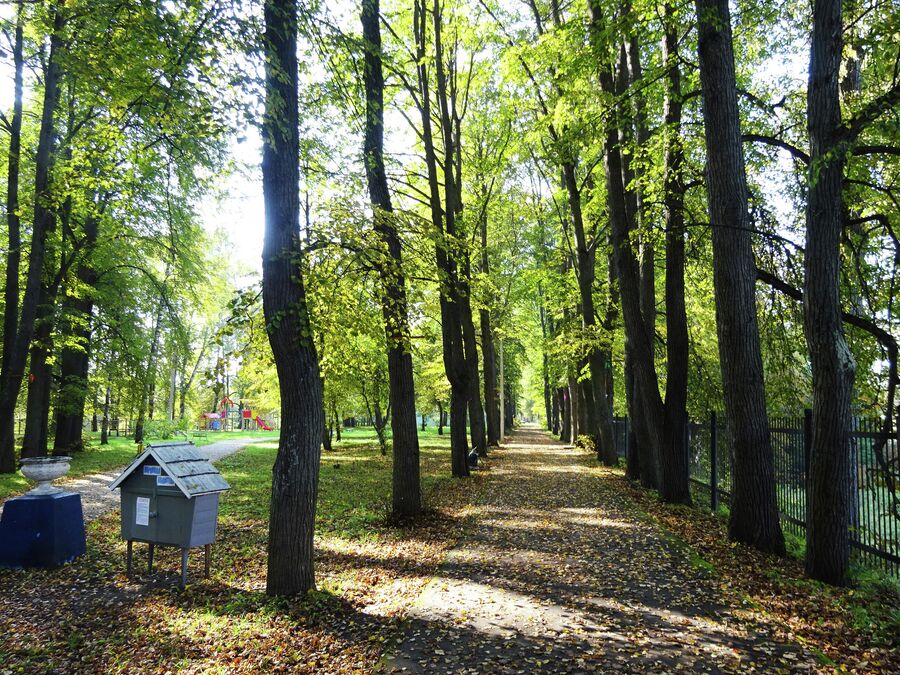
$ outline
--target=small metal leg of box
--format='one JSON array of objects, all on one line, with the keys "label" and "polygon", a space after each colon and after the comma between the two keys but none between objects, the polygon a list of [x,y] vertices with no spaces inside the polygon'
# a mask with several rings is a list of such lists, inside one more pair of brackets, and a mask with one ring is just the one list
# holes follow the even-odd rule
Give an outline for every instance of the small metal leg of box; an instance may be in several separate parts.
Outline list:
[{"label": "small metal leg of box", "polygon": [[210,578],[210,562],[211,548],[211,544],[207,544],[204,546],[205,574],[205,578],[208,579]]},{"label": "small metal leg of box", "polygon": [[126,559],[127,571],[126,573],[129,580],[132,576],[133,548],[133,541],[128,539],[127,544],[127,548]]},{"label": "small metal leg of box", "polygon": [[189,549],[183,547],[182,551],[181,584],[181,589],[185,588],[187,579],[188,561],[188,557]]},{"label": "small metal leg of box", "polygon": [[149,546],[148,559],[148,574],[152,574],[153,568],[154,544],[150,542]]}]

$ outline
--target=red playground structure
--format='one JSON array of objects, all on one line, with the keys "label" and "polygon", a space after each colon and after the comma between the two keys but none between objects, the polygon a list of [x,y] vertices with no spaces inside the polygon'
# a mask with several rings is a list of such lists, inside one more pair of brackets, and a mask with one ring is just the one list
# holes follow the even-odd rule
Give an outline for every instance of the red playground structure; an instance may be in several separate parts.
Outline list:
[{"label": "red playground structure", "polygon": [[259,414],[254,414],[253,410],[242,400],[237,406],[232,399],[227,395],[220,400],[220,411],[202,413],[198,420],[198,430],[222,431],[255,430],[273,431],[274,427]]}]

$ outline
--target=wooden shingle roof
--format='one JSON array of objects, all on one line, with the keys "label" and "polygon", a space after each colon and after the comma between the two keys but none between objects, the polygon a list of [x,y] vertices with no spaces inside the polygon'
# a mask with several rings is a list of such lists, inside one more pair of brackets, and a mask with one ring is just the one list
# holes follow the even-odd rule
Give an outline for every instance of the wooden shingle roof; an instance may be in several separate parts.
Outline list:
[{"label": "wooden shingle roof", "polygon": [[165,473],[172,478],[175,484],[187,498],[191,498],[196,496],[229,490],[230,486],[213,466],[208,459],[201,455],[192,442],[181,442],[164,443],[148,446],[109,486],[111,491],[120,486],[123,481],[144,463],[147,459],[152,457]]}]

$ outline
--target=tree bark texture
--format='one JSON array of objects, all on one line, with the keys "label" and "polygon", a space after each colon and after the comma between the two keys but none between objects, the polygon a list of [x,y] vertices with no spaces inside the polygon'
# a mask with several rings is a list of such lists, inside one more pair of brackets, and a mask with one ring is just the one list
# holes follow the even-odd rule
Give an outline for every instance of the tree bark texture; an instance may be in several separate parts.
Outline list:
[{"label": "tree bark texture", "polygon": [[54,215],[51,209],[51,170],[53,162],[53,143],[56,125],[55,111],[60,94],[62,35],[65,22],[61,1],[54,9],[54,22],[44,79],[44,93],[37,150],[35,155],[34,214],[31,243],[25,287],[21,302],[21,310],[15,335],[4,335],[4,341],[14,339],[6,371],[0,380],[0,473],[12,473],[15,469],[14,414],[23,379],[28,351],[34,331],[39,304],[47,237],[54,224]]},{"label": "tree bark texture", "polygon": [[[465,238],[460,235],[458,225],[463,208],[459,116],[456,105],[455,73],[452,69],[453,59],[445,62],[442,35],[443,20],[441,0],[434,0],[432,7],[435,78],[439,117],[443,143],[444,209],[445,236],[447,240],[445,248],[446,259],[451,265],[448,269],[452,301],[455,305],[461,332],[463,359],[461,365],[465,370],[468,420],[472,446],[482,454],[486,452],[486,436],[484,414],[481,399],[477,346],[470,296],[471,265]],[[453,432],[451,420],[451,437]]]},{"label": "tree bark texture", "polygon": [[[595,277],[595,254],[587,239],[584,223],[575,165],[571,161],[563,164],[563,179],[566,189],[575,237],[580,307],[583,328],[591,340],[596,339],[596,329],[597,325],[593,295],[593,285]],[[587,408],[585,412],[586,428],[577,430],[583,434],[590,435],[598,453],[607,464],[616,463],[611,458],[615,454],[611,420],[605,402],[605,370],[601,350],[593,345],[587,355],[590,377],[590,387],[587,391]]]},{"label": "tree bark texture", "polygon": [[105,390],[105,395],[103,409],[103,413],[101,429],[101,436],[100,445],[108,445],[109,418],[110,404],[110,387],[107,383]]},{"label": "tree bark texture", "polygon": [[571,434],[571,416],[569,396],[567,387],[560,387],[557,391],[559,401],[561,424],[560,423],[559,439],[563,442],[569,442]]},{"label": "tree bark texture", "polygon": [[6,377],[9,367],[18,326],[19,298],[19,282],[21,251],[21,240],[19,206],[19,185],[23,91],[23,27],[24,21],[23,0],[18,0],[17,9],[15,35],[13,45],[14,79],[14,99],[9,131],[10,136],[8,154],[7,191],[6,206],[8,243],[6,272],[4,294],[4,325],[2,352],[0,359],[0,380]]},{"label": "tree bark texture", "polygon": [[666,239],[665,284],[666,330],[666,381],[664,429],[661,453],[662,470],[668,477],[666,483],[669,501],[687,503],[691,501],[689,475],[689,453],[687,445],[687,401],[689,344],[685,300],[685,270],[684,187],[682,175],[684,157],[681,141],[681,124],[682,110],[680,76],[677,54],[677,35],[671,14],[671,6],[667,4],[663,10],[667,24],[662,43],[662,51],[666,73],[666,88],[664,100],[665,135],[664,140],[664,200]]},{"label": "tree bark texture", "polygon": [[48,445],[48,419],[52,387],[53,369],[49,362],[49,357],[52,351],[52,338],[56,312],[55,301],[57,288],[42,283],[41,294],[29,356],[29,382],[27,387],[25,424],[21,452],[21,457],[41,457],[47,455]]},{"label": "tree bark texture", "polygon": [[812,428],[808,488],[808,509],[806,571],[811,577],[833,584],[846,584],[850,560],[851,456],[850,446],[851,402],[856,366],[843,331],[840,295],[841,269],[841,236],[844,225],[843,172],[847,152],[842,131],[839,82],[842,48],[842,4],[840,0],[814,0],[807,107],[807,121],[810,140],[804,302],[805,331],[811,359],[813,388]]},{"label": "tree bark texture", "polygon": [[97,218],[87,217],[84,226],[85,246],[84,257],[76,272],[80,288],[78,294],[67,293],[63,299],[62,316],[63,332],[69,335],[68,341],[61,354],[60,374],[60,387],[57,397],[56,412],[57,416],[53,453],[59,455],[81,450],[84,446],[82,436],[85,403],[87,392],[92,326],[93,299],[91,295],[98,276],[89,261],[98,237],[99,223]]},{"label": "tree bark texture", "polygon": [[470,265],[467,257],[465,261],[462,277],[459,282],[462,288],[460,295],[462,327],[466,365],[468,372],[468,407],[471,442],[480,456],[487,456],[487,438],[484,408],[482,402],[479,368],[479,358],[477,346],[477,340],[471,304],[471,285],[468,281],[471,277]]},{"label": "tree bark texture", "polygon": [[[620,114],[614,114],[605,131],[604,150],[604,166],[606,177],[610,225],[615,264],[618,272],[620,297],[625,328],[626,352],[630,350],[633,360],[635,390],[640,403],[652,457],[658,458],[664,412],[653,361],[653,337],[649,334],[641,309],[640,268],[630,241],[630,228],[623,180],[625,175],[619,143],[617,126],[621,123]],[[605,57],[602,41],[604,18],[596,0],[591,0],[591,24],[600,61],[600,83],[603,90],[615,98],[620,93],[615,82],[611,60]]]},{"label": "tree bark texture", "polygon": [[[442,207],[433,134],[430,83],[427,62],[427,40],[428,10],[426,0],[417,0],[414,6],[414,21],[419,89],[419,108],[422,124],[422,138],[429,183],[431,218],[438,235],[436,246],[437,267],[441,278],[440,299],[443,355],[445,370],[450,386],[450,425],[452,472],[455,477],[468,477],[468,440],[466,425],[469,392],[468,371],[465,358],[460,311],[457,264],[448,248],[448,243],[455,235],[455,212],[453,178],[454,159],[448,111],[440,110],[442,131],[446,129],[444,154],[445,182],[445,194],[450,200]],[[436,27],[440,26],[440,12],[433,21]],[[446,177],[450,178],[450,187],[446,183]],[[436,35],[435,46],[440,42]],[[450,148],[445,147],[449,140]]]},{"label": "tree bark texture", "polygon": [[[487,445],[498,447],[500,442],[500,405],[498,391],[498,375],[496,350],[490,309],[484,308],[480,310],[480,322],[484,379],[484,390],[485,410],[487,426]],[[486,277],[489,273],[489,265],[487,216],[481,219],[480,227],[481,245],[481,271]]]},{"label": "tree bark texture", "polygon": [[392,510],[397,517],[420,514],[422,506],[419,447],[416,425],[415,397],[405,282],[402,265],[402,250],[401,241],[392,218],[393,212],[384,163],[384,80],[382,66],[379,0],[362,0],[361,18],[366,46],[364,79],[366,106],[364,157],[369,195],[373,210],[374,225],[383,249],[378,259],[382,287],[381,301],[388,352],[388,368],[393,454],[392,489]]},{"label": "tree bark texture", "polygon": [[[153,418],[153,405],[155,393],[157,370],[157,361],[163,316],[163,308],[165,299],[161,294],[159,306],[155,318],[150,350],[144,376],[143,389],[134,431],[134,443],[142,443],[144,439],[144,431],[145,417],[149,408],[149,419]],[[215,387],[213,410],[217,410],[220,390]]]},{"label": "tree bark texture", "polygon": [[707,187],[712,237],[717,329],[726,414],[733,439],[733,488],[729,526],[729,537],[767,551],[781,553],[785,550],[776,500],[772,448],[767,416],[755,293],[755,266],[750,231],[746,180],[737,96],[731,27],[728,0],[696,0],[699,23],[698,45],[707,154]]},{"label": "tree bark texture", "polygon": [[297,8],[295,0],[266,0],[264,7],[266,51],[266,75],[263,160],[262,164],[266,227],[263,254],[263,305],[268,334],[278,375],[282,408],[280,441],[273,472],[268,545],[267,593],[271,595],[290,595],[313,589],[315,584],[313,539],[321,447],[323,394],[302,276],[299,218],[299,139],[297,33]]}]

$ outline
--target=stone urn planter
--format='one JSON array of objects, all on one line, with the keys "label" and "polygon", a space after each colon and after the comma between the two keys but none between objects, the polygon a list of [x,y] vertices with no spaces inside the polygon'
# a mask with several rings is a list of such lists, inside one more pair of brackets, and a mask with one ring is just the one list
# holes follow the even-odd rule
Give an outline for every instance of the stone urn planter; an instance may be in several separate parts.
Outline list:
[{"label": "stone urn planter", "polygon": [[37,487],[31,490],[27,494],[33,496],[53,495],[63,491],[59,488],[53,487],[51,483],[67,474],[70,468],[71,457],[63,456],[27,458],[21,459],[21,472],[27,478],[38,483]]}]

